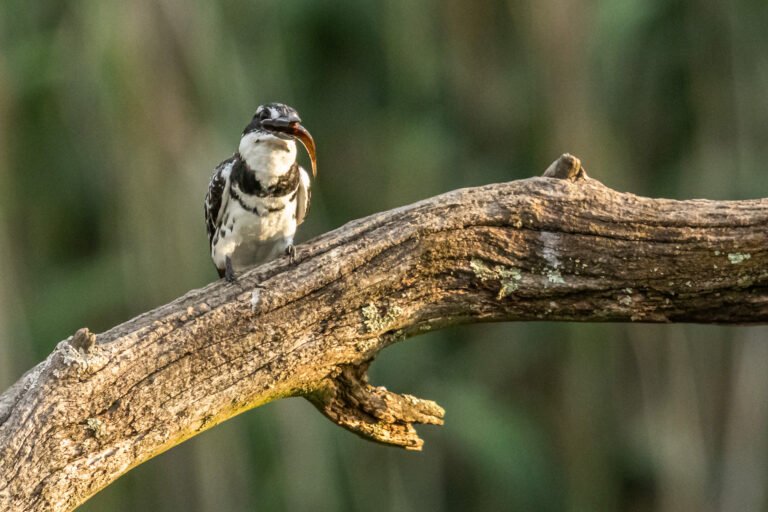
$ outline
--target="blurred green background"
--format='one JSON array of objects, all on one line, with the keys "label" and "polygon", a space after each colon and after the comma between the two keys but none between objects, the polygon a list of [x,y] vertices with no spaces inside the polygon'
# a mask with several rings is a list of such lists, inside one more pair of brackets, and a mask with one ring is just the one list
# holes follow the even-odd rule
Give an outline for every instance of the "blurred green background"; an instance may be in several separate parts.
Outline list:
[{"label": "blurred green background", "polygon": [[[456,188],[537,176],[563,151],[581,156],[591,176],[616,189],[661,197],[730,199],[768,197],[768,4],[763,0],[617,0],[597,2],[582,0],[339,0],[335,1],[83,0],[76,2],[5,0],[0,4],[0,388],[5,388],[81,325],[99,332],[216,278],[208,251],[201,206],[212,168],[236,148],[240,132],[259,103],[280,100],[296,107],[317,140],[320,166],[310,215],[300,234],[301,241],[356,218]],[[285,400],[244,414],[135,469],[83,506],[82,511],[420,511],[424,510],[623,511],[768,511],[768,345],[764,328],[513,323],[455,328],[411,340],[385,351],[373,368],[373,382],[437,400],[449,411],[445,427],[420,429],[427,443],[421,455],[370,444],[330,424],[301,399]]]}]

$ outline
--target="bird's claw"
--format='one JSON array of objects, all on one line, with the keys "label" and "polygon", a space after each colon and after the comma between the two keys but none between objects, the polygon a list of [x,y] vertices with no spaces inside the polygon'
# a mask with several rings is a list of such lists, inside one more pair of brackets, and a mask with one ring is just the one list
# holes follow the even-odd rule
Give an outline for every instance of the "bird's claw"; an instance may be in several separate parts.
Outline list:
[{"label": "bird's claw", "polygon": [[237,278],[232,266],[231,258],[227,256],[225,260],[225,276],[224,274],[225,280],[229,283],[233,283]]},{"label": "bird's claw", "polygon": [[290,264],[296,264],[296,256],[297,252],[296,247],[292,244],[291,244],[286,247],[285,252],[289,259]]}]

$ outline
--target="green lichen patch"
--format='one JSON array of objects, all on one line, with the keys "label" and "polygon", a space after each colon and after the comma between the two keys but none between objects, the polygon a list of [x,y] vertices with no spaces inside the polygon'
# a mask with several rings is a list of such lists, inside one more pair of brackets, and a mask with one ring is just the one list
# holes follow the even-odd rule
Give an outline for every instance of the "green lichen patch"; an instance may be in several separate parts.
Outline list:
[{"label": "green lichen patch", "polygon": [[554,268],[547,268],[544,273],[546,276],[548,281],[553,284],[565,284],[565,280],[563,279],[562,275],[558,269]]},{"label": "green lichen patch", "polygon": [[749,276],[740,276],[737,280],[737,282],[738,286],[742,287],[746,287],[751,286],[754,282],[754,278],[753,278]]},{"label": "green lichen patch", "polygon": [[734,265],[739,264],[751,258],[751,255],[747,253],[730,253],[727,255],[730,263]]},{"label": "green lichen patch", "polygon": [[358,352],[363,353],[369,352],[377,347],[379,343],[377,338],[369,338],[360,340],[355,344],[355,348]]},{"label": "green lichen patch", "polygon": [[512,294],[519,288],[519,283],[522,279],[521,271],[513,267],[510,268],[498,265],[491,268],[481,260],[473,258],[470,262],[470,266],[475,276],[483,282],[490,281],[499,281],[500,287],[497,297],[499,300]]},{"label": "green lichen patch", "polygon": [[86,427],[88,431],[92,434],[95,439],[100,439],[104,436],[105,432],[104,433],[105,428],[103,422],[97,418],[88,418],[86,422]]},{"label": "green lichen patch", "polygon": [[399,306],[395,305],[389,307],[383,315],[378,307],[372,302],[370,302],[362,308],[362,313],[364,320],[364,324],[368,332],[384,331],[397,320],[398,317],[402,315],[403,311]]}]

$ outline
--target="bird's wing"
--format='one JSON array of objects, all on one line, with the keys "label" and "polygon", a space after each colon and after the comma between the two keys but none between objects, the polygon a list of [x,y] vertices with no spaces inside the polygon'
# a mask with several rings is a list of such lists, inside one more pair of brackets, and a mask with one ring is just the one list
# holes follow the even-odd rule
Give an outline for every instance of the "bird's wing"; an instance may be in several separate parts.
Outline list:
[{"label": "bird's wing", "polygon": [[229,178],[233,163],[236,157],[234,156],[219,164],[215,169],[210,181],[208,189],[205,198],[205,213],[207,232],[209,240],[209,245],[213,245],[214,236],[221,222],[221,217],[229,197],[228,189],[229,185]]},{"label": "bird's wing", "polygon": [[297,193],[296,217],[297,225],[300,225],[304,220],[308,212],[310,204],[311,196],[310,179],[308,173],[300,166],[299,171],[300,178]]}]

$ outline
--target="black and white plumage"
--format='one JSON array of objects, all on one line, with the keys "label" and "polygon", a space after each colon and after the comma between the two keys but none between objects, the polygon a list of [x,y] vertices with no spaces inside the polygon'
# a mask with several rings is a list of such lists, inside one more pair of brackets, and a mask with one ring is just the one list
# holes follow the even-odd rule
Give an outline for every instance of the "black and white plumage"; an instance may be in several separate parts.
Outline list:
[{"label": "black and white plumage", "polygon": [[296,139],[303,143],[311,158],[313,175],[316,175],[316,155],[314,141],[293,108],[279,103],[261,105],[242,134],[237,152],[230,158],[220,163],[214,171],[205,200],[205,213],[211,256],[220,276],[234,281],[235,273],[250,266],[266,262],[292,250],[293,237],[299,224],[303,222],[309,207],[310,197],[310,179],[308,174],[296,161],[297,154]]}]

